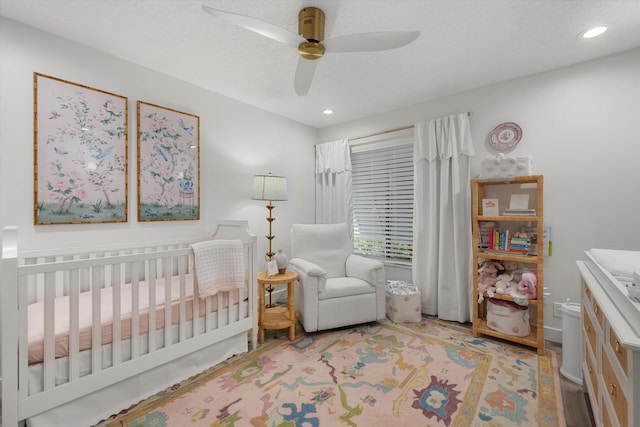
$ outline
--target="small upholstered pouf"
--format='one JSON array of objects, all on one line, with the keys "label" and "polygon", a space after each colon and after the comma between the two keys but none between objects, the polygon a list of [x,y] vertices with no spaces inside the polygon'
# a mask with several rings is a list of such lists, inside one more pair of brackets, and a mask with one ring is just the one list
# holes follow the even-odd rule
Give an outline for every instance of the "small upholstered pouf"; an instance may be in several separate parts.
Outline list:
[{"label": "small upholstered pouf", "polygon": [[415,286],[403,281],[388,280],[385,287],[386,299],[386,314],[389,319],[395,323],[416,323],[421,321],[421,309],[420,294],[418,290]]}]

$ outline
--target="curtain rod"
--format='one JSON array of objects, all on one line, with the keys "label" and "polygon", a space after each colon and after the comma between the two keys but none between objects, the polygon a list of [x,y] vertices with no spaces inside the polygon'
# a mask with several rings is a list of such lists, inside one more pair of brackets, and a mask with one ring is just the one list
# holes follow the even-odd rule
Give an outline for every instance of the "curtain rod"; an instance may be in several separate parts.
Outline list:
[{"label": "curtain rod", "polygon": [[[382,131],[362,136],[352,137],[353,138],[348,138],[348,141],[353,141],[366,138],[382,135],[389,133],[400,131],[408,129],[414,128],[414,125],[410,125],[406,126]],[[471,112],[467,112],[467,117],[471,116]]]}]

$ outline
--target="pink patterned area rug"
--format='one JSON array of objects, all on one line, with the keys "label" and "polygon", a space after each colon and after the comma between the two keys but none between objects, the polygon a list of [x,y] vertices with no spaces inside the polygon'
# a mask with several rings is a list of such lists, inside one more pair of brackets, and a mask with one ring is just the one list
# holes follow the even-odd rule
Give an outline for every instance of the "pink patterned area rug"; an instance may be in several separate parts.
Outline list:
[{"label": "pink patterned area rug", "polygon": [[467,328],[424,318],[420,324],[396,325],[387,320],[351,328],[311,334],[301,334],[296,341],[276,340],[162,392],[116,416],[104,424],[108,426],[310,426],[459,426],[464,427],[565,426],[555,355],[551,350],[542,356],[527,348],[471,336]]}]

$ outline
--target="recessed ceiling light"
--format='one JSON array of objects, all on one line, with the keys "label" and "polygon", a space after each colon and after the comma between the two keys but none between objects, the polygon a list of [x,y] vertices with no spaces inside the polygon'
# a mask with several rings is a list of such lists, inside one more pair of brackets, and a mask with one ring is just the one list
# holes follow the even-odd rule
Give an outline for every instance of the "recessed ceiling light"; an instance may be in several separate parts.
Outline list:
[{"label": "recessed ceiling light", "polygon": [[590,29],[584,32],[582,36],[584,38],[591,38],[596,37],[602,34],[607,31],[607,27],[605,26],[599,26]]},{"label": "recessed ceiling light", "polygon": [[335,112],[331,109],[325,109],[324,111],[323,109],[323,114],[327,115],[331,115]]}]

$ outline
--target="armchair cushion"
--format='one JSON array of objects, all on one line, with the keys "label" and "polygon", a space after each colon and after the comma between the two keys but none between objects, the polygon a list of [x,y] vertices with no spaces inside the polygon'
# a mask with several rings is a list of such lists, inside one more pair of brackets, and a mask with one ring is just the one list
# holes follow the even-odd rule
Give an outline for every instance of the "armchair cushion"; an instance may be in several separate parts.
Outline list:
[{"label": "armchair cushion", "polygon": [[376,293],[376,287],[359,278],[345,277],[335,278],[327,279],[326,283],[325,290],[319,293],[319,300],[323,300],[333,298],[339,298],[349,296]]},{"label": "armchair cushion", "polygon": [[322,267],[325,271],[328,278],[341,277],[346,276],[346,261],[348,256],[352,254],[353,248],[346,223],[340,224],[294,224],[291,229],[291,237],[292,253],[295,258],[300,258]]}]

